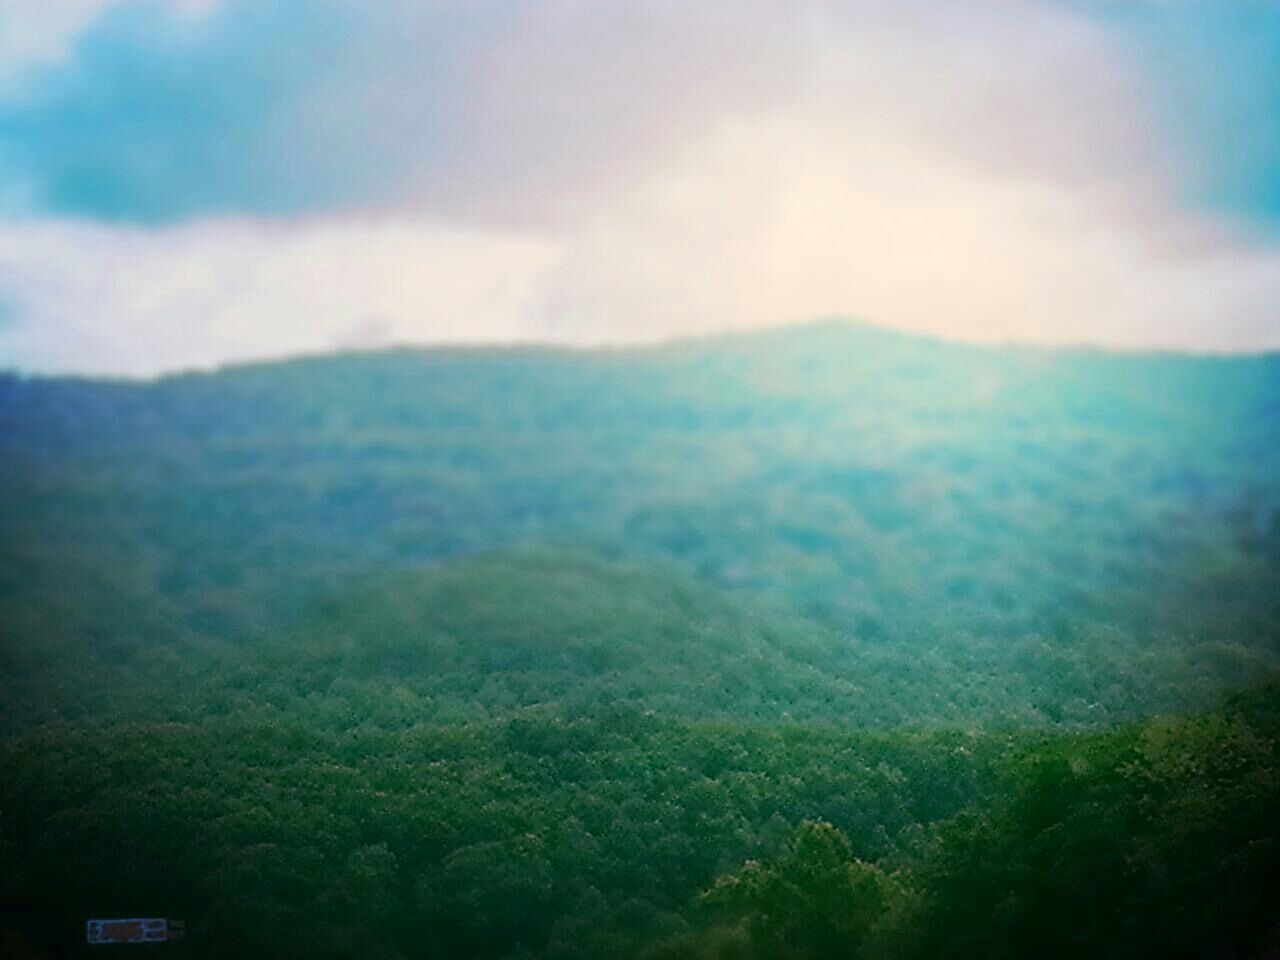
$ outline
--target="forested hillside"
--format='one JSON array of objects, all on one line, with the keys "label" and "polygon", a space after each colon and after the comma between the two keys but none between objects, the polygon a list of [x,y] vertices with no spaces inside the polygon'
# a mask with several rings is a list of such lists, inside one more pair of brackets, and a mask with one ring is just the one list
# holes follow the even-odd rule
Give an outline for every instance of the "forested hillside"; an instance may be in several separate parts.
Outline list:
[{"label": "forested hillside", "polygon": [[628,351],[406,350],[310,358],[139,382],[0,377],[0,947],[23,957],[71,950],[88,916],[183,916],[191,956],[334,957],[1260,957],[1280,942],[1280,914],[1264,891],[1280,887],[1280,715],[1280,356],[1222,358],[967,346],[836,323]]}]

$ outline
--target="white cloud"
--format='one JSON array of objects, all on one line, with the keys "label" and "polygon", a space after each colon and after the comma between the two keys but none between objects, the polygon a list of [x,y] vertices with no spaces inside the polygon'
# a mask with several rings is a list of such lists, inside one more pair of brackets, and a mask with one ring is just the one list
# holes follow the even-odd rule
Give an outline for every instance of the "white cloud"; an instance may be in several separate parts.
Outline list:
[{"label": "white cloud", "polygon": [[66,57],[83,31],[109,9],[126,3],[147,4],[177,15],[199,17],[211,12],[220,0],[0,0],[0,87],[20,82],[25,74],[33,68],[55,63]]},{"label": "white cloud", "polygon": [[1067,183],[1008,177],[879,129],[864,140],[822,115],[761,118],[726,125],[677,165],[602,214],[575,237],[543,288],[541,325],[553,336],[591,341],[660,337],[732,327],[754,327],[848,313],[890,325],[967,339],[1218,349],[1280,346],[1280,251],[1246,244],[1209,220],[1127,194],[1124,184],[1089,180]]},{"label": "white cloud", "polygon": [[[598,19],[581,28],[570,69],[550,54],[574,5],[553,2],[540,29],[524,23],[489,54],[510,70],[467,100],[485,170],[448,170],[435,186],[373,214],[338,213],[294,221],[221,220],[144,230],[59,221],[0,224],[0,288],[22,319],[0,329],[0,362],[38,369],[141,373],[345,346],[383,343],[536,340],[575,344],[624,343],[844,314],[888,325],[964,338],[1213,349],[1280,347],[1280,249],[1179,201],[1180,163],[1153,128],[1149,107],[1105,32],[1076,14],[1030,0],[946,5],[904,0],[897,5],[812,4],[798,20],[767,4],[748,4],[729,35],[750,37],[759,75],[713,44],[710,15],[679,55],[679,83],[649,61],[664,33],[687,25],[679,6],[653,4],[645,28],[623,30]],[[539,109],[555,112],[540,130]]]},{"label": "white cloud", "polygon": [[47,0],[1,0],[0,5],[0,82],[12,82],[17,75],[33,66],[56,61],[64,56],[77,35],[105,9],[118,0],[58,0],[52,3]]},{"label": "white cloud", "polygon": [[513,340],[529,337],[523,318],[529,315],[533,278],[545,270],[557,251],[548,244],[398,221],[367,219],[277,226],[242,220],[203,222],[156,231],[59,222],[33,222],[0,228],[0,286],[16,293],[23,321],[0,331],[0,358],[32,369],[140,375],[258,358],[401,341]]}]

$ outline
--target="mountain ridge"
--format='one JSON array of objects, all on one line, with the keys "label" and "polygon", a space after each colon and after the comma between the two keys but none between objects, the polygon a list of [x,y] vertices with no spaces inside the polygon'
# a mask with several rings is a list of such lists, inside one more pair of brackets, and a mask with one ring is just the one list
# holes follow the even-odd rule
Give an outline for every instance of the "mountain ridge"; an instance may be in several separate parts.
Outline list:
[{"label": "mountain ridge", "polygon": [[144,375],[28,371],[0,367],[0,380],[65,381],[142,386],[263,368],[357,358],[418,357],[425,359],[509,359],[550,358],[608,361],[618,359],[650,359],[664,355],[729,349],[746,351],[762,349],[779,340],[809,340],[839,336],[847,342],[855,338],[870,346],[889,344],[943,347],[991,354],[1020,354],[1024,358],[1114,358],[1118,360],[1280,361],[1280,347],[1236,351],[1166,347],[1111,346],[1081,342],[1044,343],[1013,339],[971,339],[874,323],[853,318],[827,317],[744,330],[726,329],[646,341],[576,345],[530,339],[505,342],[464,341],[456,342],[395,343],[369,348],[340,347],[218,363],[208,367],[185,368]]}]

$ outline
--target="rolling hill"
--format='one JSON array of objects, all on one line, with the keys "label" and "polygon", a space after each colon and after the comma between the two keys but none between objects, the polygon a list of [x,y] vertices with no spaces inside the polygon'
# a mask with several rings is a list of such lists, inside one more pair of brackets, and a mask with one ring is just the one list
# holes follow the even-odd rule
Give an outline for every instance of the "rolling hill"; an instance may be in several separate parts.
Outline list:
[{"label": "rolling hill", "polygon": [[[581,629],[573,603],[596,604],[591,631],[611,616],[653,621],[626,638],[619,628],[587,640],[605,660],[654,629],[680,633],[691,673],[725,667],[759,643],[737,621],[760,621],[810,651],[766,671],[791,690],[807,669],[850,683],[895,676],[910,689],[911,708],[848,704],[828,716],[859,723],[1014,720],[1086,724],[1208,702],[1218,689],[1248,682],[1280,662],[1280,357],[1203,358],[961,346],[840,323],[616,353],[499,350],[404,351],[307,359],[136,383],[10,377],[0,381],[0,587],[7,726],[56,717],[147,714],[166,680],[251,651],[262,637],[305,637],[315,608],[356,589],[389,595],[464,579],[481,619],[450,624],[472,655],[455,665],[486,676],[504,627],[484,612],[519,594],[509,562],[474,559],[548,549],[575,559],[525,563],[530,595],[576,589],[563,604],[525,611],[551,660],[559,631]],[[644,672],[644,657],[628,657],[616,669]],[[697,598],[662,611],[664,593]],[[631,685],[643,701],[651,674]]]},{"label": "rolling hill", "polygon": [[0,375],[0,946],[18,957],[70,951],[86,916],[187,916],[192,956],[556,957],[1136,956],[1153,943],[1172,956],[1256,956],[1280,925],[1264,898],[1280,862],[1269,811],[1279,799],[1275,679],[1280,675],[1280,356],[1210,357],[960,345],[838,322],[624,351],[568,352],[537,348],[401,350],[304,358],[137,382]]}]

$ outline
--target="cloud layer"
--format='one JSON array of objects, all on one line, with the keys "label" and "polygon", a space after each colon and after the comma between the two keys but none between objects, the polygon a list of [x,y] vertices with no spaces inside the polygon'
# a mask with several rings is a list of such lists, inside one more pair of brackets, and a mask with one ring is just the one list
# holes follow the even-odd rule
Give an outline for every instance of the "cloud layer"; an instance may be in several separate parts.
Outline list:
[{"label": "cloud layer", "polygon": [[[90,13],[0,42],[0,247],[0,363],[34,369],[142,374],[237,360],[386,342],[528,341],[622,343],[842,315],[963,338],[1217,349],[1280,347],[1280,246],[1264,231],[1266,189],[1257,187],[1259,217],[1243,216],[1237,195],[1214,207],[1212,164],[1167,123],[1170,99],[1209,94],[1158,81],[1171,39],[1087,7],[1020,0],[875,4],[498,2],[364,5],[345,0],[166,3],[162,0],[104,0]],[[1237,194],[1252,174],[1225,166]]]}]

